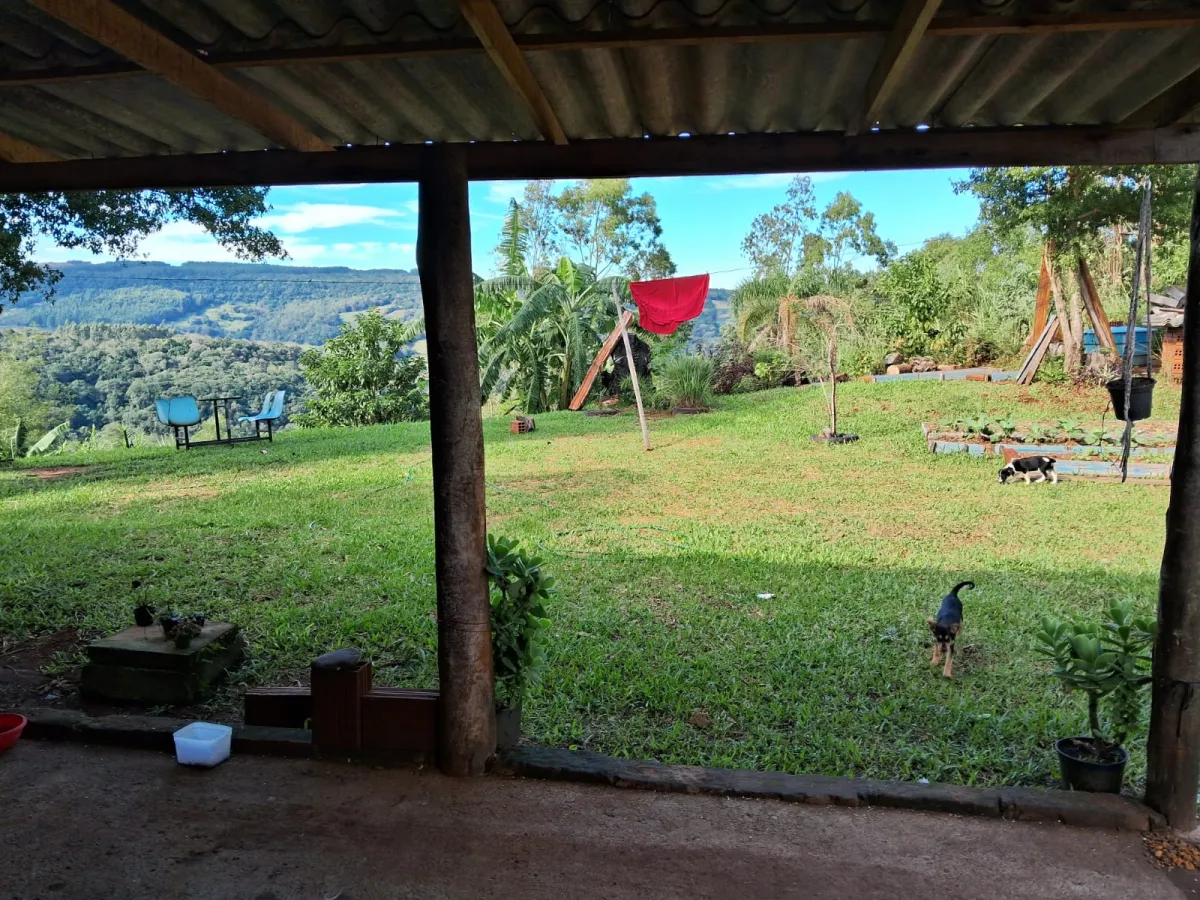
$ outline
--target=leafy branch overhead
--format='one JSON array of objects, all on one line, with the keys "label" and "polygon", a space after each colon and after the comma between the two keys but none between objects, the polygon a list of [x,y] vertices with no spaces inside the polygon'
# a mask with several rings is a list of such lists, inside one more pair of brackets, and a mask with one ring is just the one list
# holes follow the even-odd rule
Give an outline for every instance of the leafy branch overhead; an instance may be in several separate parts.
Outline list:
[{"label": "leafy branch overhead", "polygon": [[37,262],[34,257],[39,239],[49,239],[59,246],[125,258],[134,255],[143,240],[173,221],[194,223],[239,258],[254,261],[286,255],[280,239],[254,222],[269,211],[266,188],[204,188],[191,190],[117,191],[0,194],[0,308],[16,303],[24,292],[38,292],[51,295],[62,274],[51,265]]}]

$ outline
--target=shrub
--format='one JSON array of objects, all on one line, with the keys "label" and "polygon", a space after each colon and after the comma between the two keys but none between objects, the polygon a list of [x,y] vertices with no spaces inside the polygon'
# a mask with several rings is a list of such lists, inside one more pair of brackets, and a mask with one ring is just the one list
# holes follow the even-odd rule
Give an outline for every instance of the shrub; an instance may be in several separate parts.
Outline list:
[{"label": "shrub", "polygon": [[492,586],[491,613],[493,664],[497,702],[510,707],[519,706],[538,679],[545,662],[544,637],[551,624],[546,616],[545,603],[554,593],[555,580],[542,572],[540,558],[531,556],[519,547],[519,541],[489,535],[486,570]]},{"label": "shrub", "polygon": [[712,397],[713,362],[709,359],[698,355],[677,355],[663,359],[655,376],[655,385],[657,393],[661,396],[669,398],[672,406],[679,407],[704,408],[710,404]]}]

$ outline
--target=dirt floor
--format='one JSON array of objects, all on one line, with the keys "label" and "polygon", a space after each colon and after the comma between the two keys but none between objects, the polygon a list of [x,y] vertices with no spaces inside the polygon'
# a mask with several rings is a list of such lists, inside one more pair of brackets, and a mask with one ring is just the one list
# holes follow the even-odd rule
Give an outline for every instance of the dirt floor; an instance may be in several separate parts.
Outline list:
[{"label": "dirt floor", "polygon": [[645,792],[493,777],[455,781],[435,774],[318,762],[235,757],[214,771],[183,769],[169,756],[149,752],[23,741],[0,759],[0,873],[0,898],[139,898],[372,900],[376,898],[690,898],[966,898],[1176,898],[1193,896],[1194,886],[1151,866],[1140,835],[886,810],[856,810]]}]

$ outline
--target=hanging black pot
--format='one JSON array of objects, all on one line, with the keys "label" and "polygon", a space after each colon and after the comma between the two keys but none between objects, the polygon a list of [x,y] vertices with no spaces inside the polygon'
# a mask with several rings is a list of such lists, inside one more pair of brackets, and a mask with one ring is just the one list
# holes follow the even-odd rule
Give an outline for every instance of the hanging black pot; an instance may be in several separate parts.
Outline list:
[{"label": "hanging black pot", "polygon": [[[1137,421],[1149,418],[1152,410],[1152,394],[1156,379],[1142,376],[1133,378],[1131,384],[1129,414],[1129,421]],[[1125,422],[1124,408],[1125,398],[1124,379],[1118,378],[1107,382],[1106,387],[1110,396],[1116,418]]]}]

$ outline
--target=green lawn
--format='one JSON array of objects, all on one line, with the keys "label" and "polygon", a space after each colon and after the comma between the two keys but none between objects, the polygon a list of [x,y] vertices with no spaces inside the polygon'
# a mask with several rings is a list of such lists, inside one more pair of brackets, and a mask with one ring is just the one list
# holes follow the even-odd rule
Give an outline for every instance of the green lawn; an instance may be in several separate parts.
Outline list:
[{"label": "green lawn", "polygon": [[[1051,487],[997,484],[997,460],[927,454],[918,422],[983,412],[1049,422],[1072,412],[1097,421],[1107,399],[1101,389],[1079,393],[1035,386],[911,382],[844,386],[842,424],[863,438],[847,447],[819,447],[808,438],[824,424],[819,390],[782,390],[721,399],[714,414],[652,421],[653,453],[642,453],[635,416],[594,420],[575,414],[539,415],[534,435],[513,437],[502,419],[486,422],[489,528],[540,547],[562,590],[554,602],[551,665],[527,713],[526,733],[538,742],[681,763],[986,784],[1041,784],[1053,777],[1052,739],[1082,730],[1082,700],[1063,696],[1031,651],[1033,626],[1044,613],[1095,612],[1113,595],[1153,608],[1168,492],[1165,487],[1074,482]],[[227,712],[239,686],[302,679],[310,658],[335,646],[357,645],[373,656],[382,682],[431,687],[436,681],[430,468],[427,426],[285,433],[272,445],[98,455],[82,476],[42,482],[15,470],[0,470],[0,633],[11,638],[78,627],[86,636],[125,626],[137,601],[240,622],[251,640],[253,660],[216,704]],[[925,622],[949,585],[967,578],[965,645],[952,683],[930,665]],[[1156,413],[1172,421],[1179,397],[1160,386]]]}]

